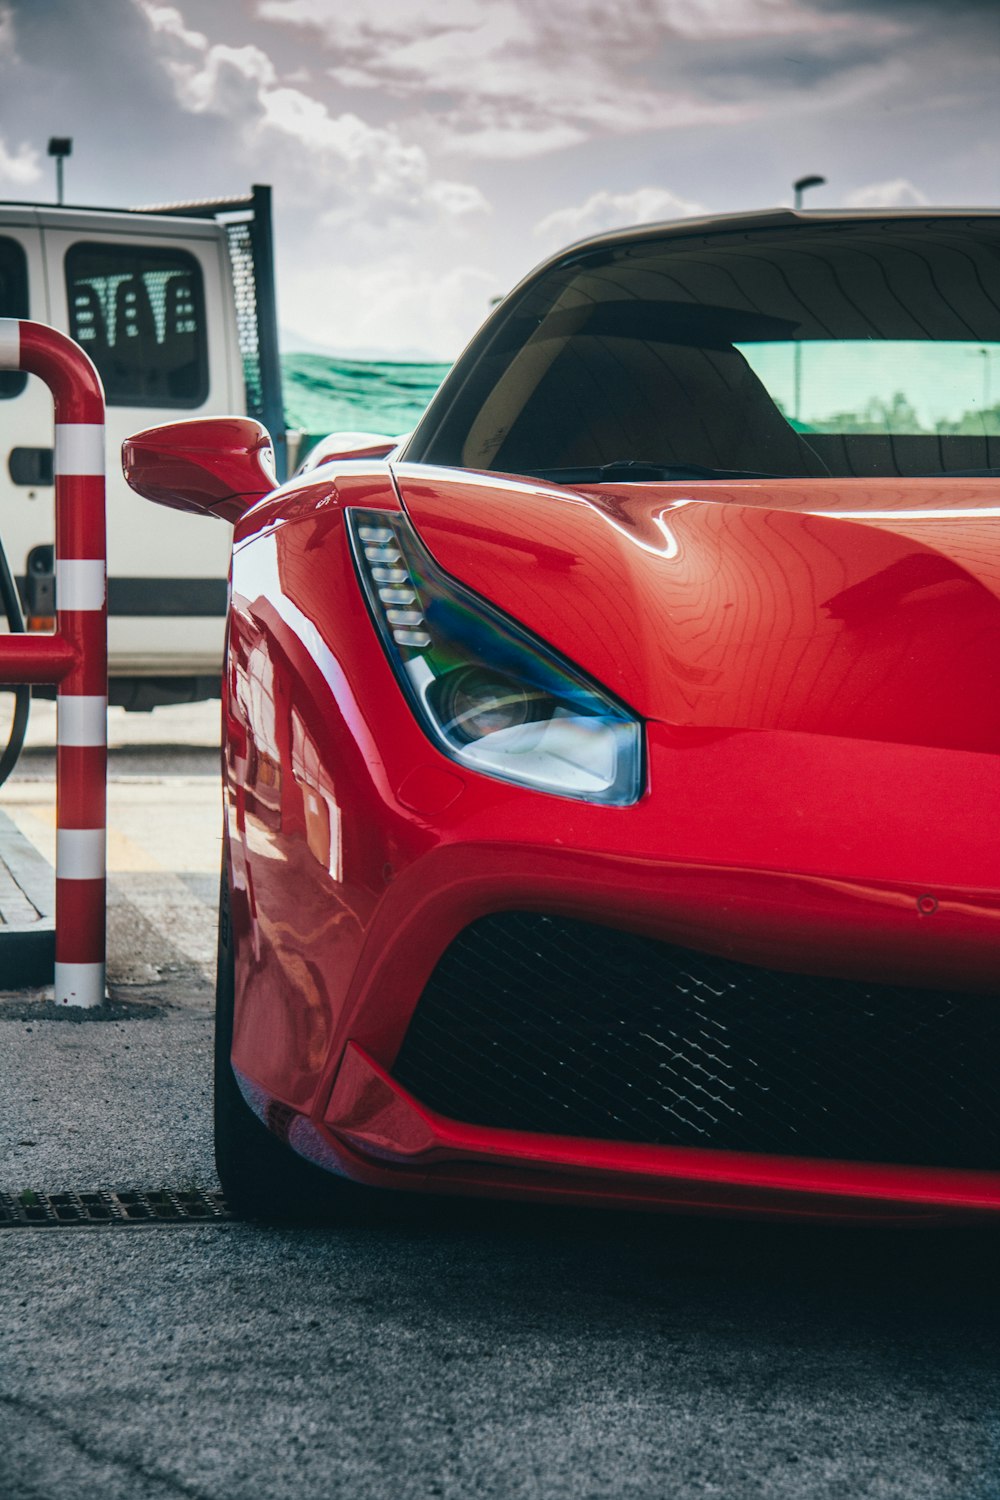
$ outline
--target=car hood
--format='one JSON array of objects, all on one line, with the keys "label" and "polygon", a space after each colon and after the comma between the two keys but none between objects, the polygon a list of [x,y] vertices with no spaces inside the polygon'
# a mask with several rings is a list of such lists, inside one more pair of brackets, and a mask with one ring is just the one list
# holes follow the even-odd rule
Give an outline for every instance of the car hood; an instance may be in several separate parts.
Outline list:
[{"label": "car hood", "polygon": [[995,480],[942,478],[618,485],[580,489],[417,465],[401,465],[394,471],[403,504],[428,549],[445,570],[549,642],[643,716],[689,730],[778,729],[982,751],[1000,749],[1000,487]]}]

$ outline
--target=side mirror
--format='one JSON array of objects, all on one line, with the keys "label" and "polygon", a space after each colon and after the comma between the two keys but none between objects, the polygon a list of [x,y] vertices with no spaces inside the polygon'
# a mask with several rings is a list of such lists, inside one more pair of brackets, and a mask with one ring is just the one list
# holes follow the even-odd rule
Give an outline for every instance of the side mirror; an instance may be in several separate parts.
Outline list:
[{"label": "side mirror", "polygon": [[191,419],[147,429],[126,439],[122,447],[122,467],[127,482],[138,494],[158,504],[196,514],[216,516],[234,523],[249,509],[277,486],[271,437],[258,421],[241,417]]}]

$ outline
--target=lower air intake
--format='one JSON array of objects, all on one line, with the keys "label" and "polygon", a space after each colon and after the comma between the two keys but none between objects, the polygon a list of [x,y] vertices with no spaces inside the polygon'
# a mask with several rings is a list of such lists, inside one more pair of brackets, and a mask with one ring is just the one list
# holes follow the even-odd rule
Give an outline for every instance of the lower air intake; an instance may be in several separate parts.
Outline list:
[{"label": "lower air intake", "polygon": [[529,913],[504,913],[480,919],[460,934],[443,956],[424,991],[393,1070],[395,1079],[426,1106],[450,1118],[490,1127],[623,1141],[833,1159],[1000,1170],[1000,997],[938,992],[777,973],[576,920]]}]

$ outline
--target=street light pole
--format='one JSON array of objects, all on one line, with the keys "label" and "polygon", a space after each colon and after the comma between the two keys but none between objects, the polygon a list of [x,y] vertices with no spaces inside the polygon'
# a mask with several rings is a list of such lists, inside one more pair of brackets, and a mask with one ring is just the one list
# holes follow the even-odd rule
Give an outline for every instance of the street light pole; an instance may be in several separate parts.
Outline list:
[{"label": "street light pole", "polygon": [[64,191],[63,166],[65,158],[72,154],[72,138],[51,137],[48,143],[48,155],[55,158],[56,168],[57,204],[62,206],[64,199]]},{"label": "street light pole", "polygon": [[796,210],[802,209],[802,199],[804,191],[815,186],[825,185],[826,179],[819,175],[808,175],[797,179],[793,184],[794,196],[794,206]]},{"label": "street light pole", "polygon": [[[801,419],[801,341],[796,340],[794,347],[794,368],[793,375],[794,391],[793,408],[794,420],[798,423]],[[795,211],[801,210],[804,193],[807,189],[826,184],[826,179],[822,176],[813,174],[798,178],[793,184]]]}]

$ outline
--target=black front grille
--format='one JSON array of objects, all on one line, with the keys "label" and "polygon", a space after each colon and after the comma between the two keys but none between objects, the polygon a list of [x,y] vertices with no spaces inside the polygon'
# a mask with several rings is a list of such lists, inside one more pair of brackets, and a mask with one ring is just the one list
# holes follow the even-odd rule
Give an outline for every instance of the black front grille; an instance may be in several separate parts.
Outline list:
[{"label": "black front grille", "polygon": [[1000,998],[788,975],[710,956],[590,923],[532,913],[504,913],[480,919],[460,934],[442,957],[421,997],[392,1074],[402,1086],[435,1112],[472,1124],[562,1135],[787,1155],[1000,1170]]}]

